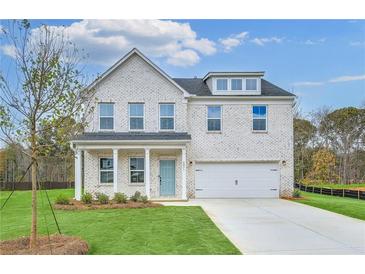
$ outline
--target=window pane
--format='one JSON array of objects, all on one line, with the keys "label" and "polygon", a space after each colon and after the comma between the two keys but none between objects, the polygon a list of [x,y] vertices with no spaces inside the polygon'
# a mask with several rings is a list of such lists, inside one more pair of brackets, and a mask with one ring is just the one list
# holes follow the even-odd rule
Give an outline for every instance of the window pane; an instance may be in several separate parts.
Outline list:
[{"label": "window pane", "polygon": [[208,119],[208,131],[220,131],[221,129],[221,120],[219,119]]},{"label": "window pane", "polygon": [[111,171],[101,171],[100,174],[100,182],[103,183],[113,183],[113,172]]},{"label": "window pane", "polygon": [[143,112],[143,104],[130,104],[129,115],[132,116],[138,116],[143,117],[144,113]]},{"label": "window pane", "polygon": [[100,116],[113,116],[113,112],[114,104],[107,103],[109,104],[103,103],[101,103],[99,104],[100,108]]},{"label": "window pane", "polygon": [[160,104],[160,116],[174,116],[174,105],[172,104]]},{"label": "window pane", "polygon": [[113,170],[113,159],[111,158],[101,158],[100,161],[100,169],[103,170]]},{"label": "window pane", "polygon": [[257,80],[255,79],[246,79],[246,90],[257,90]]},{"label": "window pane", "polygon": [[253,106],[253,117],[256,118],[265,118],[266,116],[267,110],[266,106]]},{"label": "window pane", "polygon": [[130,170],[144,170],[144,158],[130,158]]},{"label": "window pane", "polygon": [[266,119],[253,119],[253,130],[266,130]]},{"label": "window pane", "polygon": [[113,128],[113,118],[105,118],[101,117],[100,120],[100,129],[105,129],[112,130]]},{"label": "window pane", "polygon": [[170,130],[174,129],[174,119],[172,118],[160,118],[160,128],[163,130],[172,129]]},{"label": "window pane", "polygon": [[139,129],[143,130],[143,118],[130,118],[130,129],[135,130],[135,129]]},{"label": "window pane", "polygon": [[234,90],[242,90],[242,79],[232,79],[231,82],[231,89]]},{"label": "window pane", "polygon": [[144,181],[144,171],[131,171],[131,182],[134,183],[143,183]]},{"label": "window pane", "polygon": [[219,106],[208,106],[208,118],[221,118],[221,107]]},{"label": "window pane", "polygon": [[227,90],[228,86],[228,80],[226,79],[217,79],[216,84],[217,82],[217,90]]}]

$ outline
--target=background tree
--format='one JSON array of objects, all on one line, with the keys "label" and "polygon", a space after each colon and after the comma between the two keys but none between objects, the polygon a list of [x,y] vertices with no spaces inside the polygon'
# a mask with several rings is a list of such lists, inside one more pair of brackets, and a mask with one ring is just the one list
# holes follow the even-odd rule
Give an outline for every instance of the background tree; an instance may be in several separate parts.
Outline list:
[{"label": "background tree", "polygon": [[361,139],[363,138],[365,130],[365,109],[350,107],[346,108],[338,109],[326,115],[320,123],[319,126],[319,132],[328,142],[332,149],[336,150],[340,159],[339,166],[339,174],[342,183],[349,183],[349,176],[351,169],[350,157],[362,142]]},{"label": "background tree", "polygon": [[5,79],[4,73],[0,73],[0,97],[1,101],[0,122],[2,133],[1,137],[5,143],[17,142],[23,144],[23,152],[31,158],[32,201],[32,217],[30,243],[30,248],[37,247],[37,164],[40,153],[48,153],[46,148],[51,147],[53,143],[40,143],[41,136],[49,136],[61,129],[65,131],[73,132],[76,124],[70,123],[70,119],[75,119],[83,125],[86,117],[83,113],[89,113],[93,91],[85,89],[84,76],[80,67],[81,62],[84,57],[74,44],[67,40],[63,32],[56,28],[51,28],[45,25],[32,30],[30,24],[27,20],[10,22],[4,32],[5,39],[14,52],[13,64],[8,67],[13,71],[11,75]]},{"label": "background tree", "polygon": [[319,180],[326,183],[335,181],[335,175],[334,171],[336,163],[336,157],[334,153],[327,149],[323,148],[322,148],[313,154],[312,165],[312,167],[308,175],[308,178],[316,180]]},{"label": "background tree", "polygon": [[298,180],[303,179],[310,166],[311,152],[312,150],[307,146],[313,139],[316,133],[316,128],[310,121],[303,119],[298,118],[294,118],[294,139],[295,173],[295,179]]}]

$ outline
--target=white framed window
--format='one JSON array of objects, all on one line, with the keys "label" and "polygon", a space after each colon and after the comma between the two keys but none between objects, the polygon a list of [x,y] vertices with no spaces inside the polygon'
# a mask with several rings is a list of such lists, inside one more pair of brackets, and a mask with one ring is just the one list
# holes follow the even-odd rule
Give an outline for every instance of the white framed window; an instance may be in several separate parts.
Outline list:
[{"label": "white framed window", "polygon": [[228,79],[227,79],[221,78],[223,79],[216,79],[216,90],[219,91],[224,91],[228,90]]},{"label": "white framed window", "polygon": [[257,89],[257,79],[253,78],[247,78],[246,81],[246,90],[252,91],[256,91]]},{"label": "white framed window", "polygon": [[171,103],[160,103],[159,106],[159,126],[160,130],[167,131],[171,131],[175,130],[175,104]]},{"label": "white framed window", "polygon": [[139,131],[144,130],[144,104],[142,103],[129,103],[129,130],[134,131]]},{"label": "white framed window", "polygon": [[210,105],[212,106],[207,106],[207,130],[210,132],[217,132],[221,131],[222,117],[222,107],[218,105]]},{"label": "white framed window", "polygon": [[237,91],[241,91],[243,90],[242,79],[240,78],[235,78],[231,79],[231,90]]},{"label": "white framed window", "polygon": [[144,157],[131,157],[129,158],[130,174],[130,183],[144,183]]},{"label": "white framed window", "polygon": [[99,130],[114,130],[114,103],[99,103]]},{"label": "white framed window", "polygon": [[103,158],[99,158],[99,165],[100,179],[100,183],[113,183],[113,172],[114,174],[113,165],[113,158],[111,157],[101,157]]},{"label": "white framed window", "polygon": [[267,106],[265,105],[255,105],[252,107],[253,119],[253,131],[267,131]]}]

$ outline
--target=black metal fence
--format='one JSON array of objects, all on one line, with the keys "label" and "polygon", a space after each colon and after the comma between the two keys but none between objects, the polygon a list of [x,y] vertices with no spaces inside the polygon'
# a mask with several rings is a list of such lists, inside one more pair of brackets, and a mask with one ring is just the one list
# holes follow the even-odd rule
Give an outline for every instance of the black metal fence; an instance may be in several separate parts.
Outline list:
[{"label": "black metal fence", "polygon": [[[0,190],[4,191],[7,190],[31,190],[32,188],[32,183],[30,182],[2,182],[0,185]],[[57,189],[74,188],[74,182],[41,182],[40,184],[42,189]]]},{"label": "black metal fence", "polygon": [[365,200],[365,191],[358,190],[344,189],[337,189],[322,187],[309,186],[298,183],[295,183],[294,186],[302,191],[320,194],[325,195],[336,196],[341,197],[345,197]]}]

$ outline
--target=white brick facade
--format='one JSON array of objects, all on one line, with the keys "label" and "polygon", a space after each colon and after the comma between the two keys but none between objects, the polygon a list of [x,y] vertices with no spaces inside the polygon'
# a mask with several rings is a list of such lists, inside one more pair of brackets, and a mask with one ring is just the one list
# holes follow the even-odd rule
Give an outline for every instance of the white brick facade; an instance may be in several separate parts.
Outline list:
[{"label": "white brick facade", "polygon": [[[191,142],[186,144],[187,158],[187,186],[188,197],[194,197],[195,193],[194,172],[195,163],[201,161],[272,161],[279,162],[281,178],[280,195],[285,196],[291,196],[293,188],[293,127],[292,100],[281,100],[259,99],[253,100],[243,98],[235,100],[209,99],[204,100],[193,96],[185,99],[183,92],[176,87],[147,62],[137,55],[133,55],[99,83],[96,87],[96,97],[99,102],[111,102],[115,103],[114,112],[114,131],[119,132],[128,132],[128,103],[137,102],[145,104],[145,132],[159,132],[159,103],[175,103],[175,132],[188,132],[191,136]],[[181,149],[156,149],[152,146],[150,152],[150,192],[151,198],[161,198],[159,194],[159,159],[176,159],[176,195],[170,198],[180,199],[182,194],[182,168]],[[87,193],[103,192],[113,197],[113,185],[99,184],[99,156],[112,156],[112,146],[108,149],[95,149],[85,150],[84,159],[84,188]],[[129,183],[129,156],[144,156],[144,149],[125,149],[121,148],[118,153],[118,192],[123,192],[129,196],[138,190],[143,194],[146,194],[145,184],[138,185]],[[268,133],[252,133],[252,104],[264,104],[268,105]],[[207,104],[222,104],[222,133],[207,133]],[[97,106],[85,131],[94,132],[99,131],[98,110]]]}]

